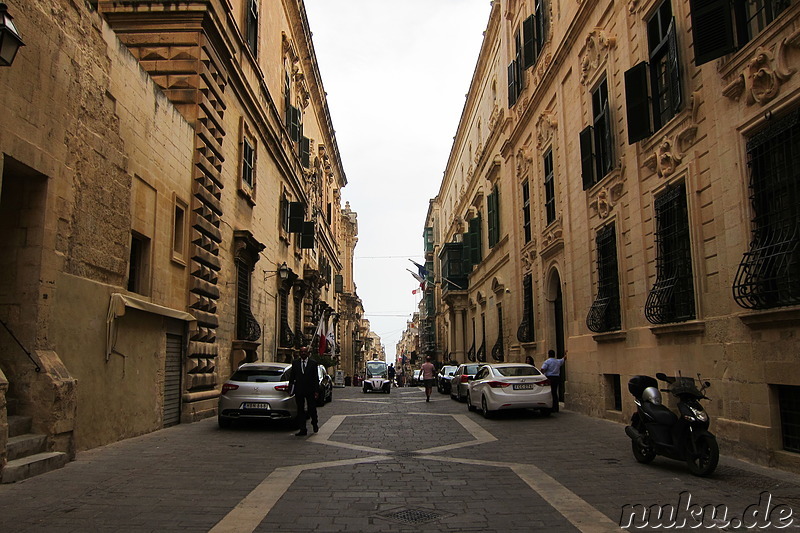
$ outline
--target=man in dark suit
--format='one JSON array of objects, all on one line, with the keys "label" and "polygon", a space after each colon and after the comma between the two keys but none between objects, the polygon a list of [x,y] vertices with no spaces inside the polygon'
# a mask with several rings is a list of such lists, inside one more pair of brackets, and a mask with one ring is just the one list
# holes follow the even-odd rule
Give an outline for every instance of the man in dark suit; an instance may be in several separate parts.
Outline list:
[{"label": "man in dark suit", "polygon": [[294,393],[297,406],[297,423],[299,431],[295,435],[300,436],[307,435],[306,422],[306,408],[310,416],[313,430],[318,433],[318,421],[316,405],[319,381],[318,372],[318,363],[309,358],[308,347],[300,347],[300,358],[293,360],[291,377],[289,382],[290,390]]}]

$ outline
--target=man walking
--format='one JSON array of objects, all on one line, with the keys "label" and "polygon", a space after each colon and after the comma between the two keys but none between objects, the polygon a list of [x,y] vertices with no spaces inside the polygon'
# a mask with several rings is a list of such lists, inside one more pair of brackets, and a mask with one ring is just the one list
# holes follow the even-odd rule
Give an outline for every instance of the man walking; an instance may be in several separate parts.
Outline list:
[{"label": "man walking", "polygon": [[307,436],[306,421],[306,408],[310,416],[313,430],[318,433],[318,419],[316,405],[316,401],[318,397],[318,363],[309,358],[308,346],[300,347],[300,357],[292,362],[292,371],[289,383],[290,390],[294,394],[297,407],[297,425],[299,430],[295,435],[300,436]]},{"label": "man walking", "polygon": [[430,356],[426,356],[426,362],[421,365],[420,379],[423,381],[426,395],[426,402],[429,402],[436,375],[436,368],[431,362]]},{"label": "man walking", "polygon": [[566,359],[567,354],[566,349],[562,358],[556,358],[555,350],[549,350],[548,354],[548,358],[543,364],[541,370],[550,382],[553,403],[552,412],[559,412],[559,394],[562,383],[561,369]]}]

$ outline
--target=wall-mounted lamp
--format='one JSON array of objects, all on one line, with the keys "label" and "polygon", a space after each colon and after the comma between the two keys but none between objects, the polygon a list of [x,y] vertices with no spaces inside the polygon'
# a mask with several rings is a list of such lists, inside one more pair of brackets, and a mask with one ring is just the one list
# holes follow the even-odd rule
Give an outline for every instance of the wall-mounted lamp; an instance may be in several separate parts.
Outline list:
[{"label": "wall-mounted lamp", "polygon": [[8,14],[6,3],[0,3],[0,66],[10,66],[13,62],[19,48],[24,44],[13,22],[13,17]]},{"label": "wall-mounted lamp", "polygon": [[284,261],[277,270],[273,271],[264,271],[264,281],[271,275],[277,274],[282,281],[288,279],[290,271],[289,267],[287,265]]}]

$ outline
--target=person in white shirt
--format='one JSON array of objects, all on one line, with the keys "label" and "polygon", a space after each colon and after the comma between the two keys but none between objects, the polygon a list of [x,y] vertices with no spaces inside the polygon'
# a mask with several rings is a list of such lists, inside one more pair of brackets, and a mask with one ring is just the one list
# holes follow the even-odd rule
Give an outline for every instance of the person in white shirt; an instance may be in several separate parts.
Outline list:
[{"label": "person in white shirt", "polygon": [[554,350],[549,350],[548,354],[548,358],[543,364],[541,369],[550,382],[553,401],[552,412],[559,412],[559,394],[562,382],[561,370],[567,356],[566,349],[562,358],[557,358]]}]

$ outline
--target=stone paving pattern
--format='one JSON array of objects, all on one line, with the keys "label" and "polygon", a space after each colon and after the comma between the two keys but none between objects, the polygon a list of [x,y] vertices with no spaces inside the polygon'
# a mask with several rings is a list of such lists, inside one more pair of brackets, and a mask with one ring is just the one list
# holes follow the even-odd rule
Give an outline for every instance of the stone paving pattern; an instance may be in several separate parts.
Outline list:
[{"label": "stone paving pattern", "polygon": [[[534,465],[617,524],[623,504],[677,504],[680,492],[689,491],[697,504],[725,504],[733,515],[758,502],[762,490],[796,510],[800,526],[800,476],[723,457],[717,472],[711,479],[691,476],[683,464],[658,457],[651,466],[635,463],[622,425],[565,411],[546,418],[533,414],[505,414],[489,421],[435,391],[430,403],[424,402],[424,393],[415,388],[395,389],[391,395],[363,395],[359,388],[335,389],[333,402],[319,409],[321,426],[335,415],[376,415],[346,417],[330,437],[331,441],[392,451],[382,461],[303,470],[255,529],[259,532],[284,531],[292,532],[549,531],[578,531],[574,524],[509,468],[441,461],[437,457]],[[230,430],[218,430],[215,419],[185,424],[85,452],[62,469],[18,483],[0,486],[0,532],[190,532],[210,530],[277,468],[330,461],[376,457],[374,453],[325,444],[294,436],[292,428],[284,424],[240,423]],[[451,415],[465,415],[499,440],[423,456],[414,451],[475,440]],[[392,518],[401,511],[436,513],[439,518],[421,523],[403,523]]]}]

